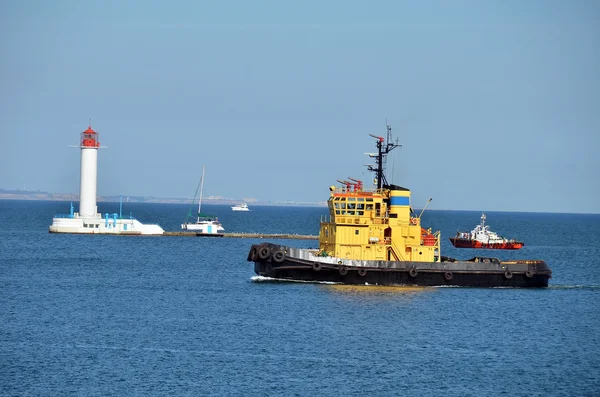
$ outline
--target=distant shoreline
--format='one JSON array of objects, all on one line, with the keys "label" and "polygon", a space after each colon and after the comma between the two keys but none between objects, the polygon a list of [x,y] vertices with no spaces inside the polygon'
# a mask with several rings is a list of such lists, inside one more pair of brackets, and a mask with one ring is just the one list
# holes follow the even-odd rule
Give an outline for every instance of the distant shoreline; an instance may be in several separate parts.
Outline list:
[{"label": "distant shoreline", "polygon": [[[0,200],[46,201],[71,201],[78,202],[80,197],[76,194],[53,193],[32,191],[0,189]],[[318,207],[327,207],[327,202],[305,202],[283,201],[266,201],[218,198],[203,198],[203,203],[209,204],[228,205],[234,205],[244,201],[250,205],[295,206]],[[166,198],[122,195],[123,202],[136,203],[153,203],[176,204],[189,204],[194,201],[189,198]],[[97,202],[120,202],[122,196],[97,196]]]}]

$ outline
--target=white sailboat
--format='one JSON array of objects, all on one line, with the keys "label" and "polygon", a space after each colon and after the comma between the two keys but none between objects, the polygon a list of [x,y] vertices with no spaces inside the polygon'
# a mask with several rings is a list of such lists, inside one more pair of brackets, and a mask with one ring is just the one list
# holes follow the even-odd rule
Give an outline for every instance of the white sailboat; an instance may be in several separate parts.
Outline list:
[{"label": "white sailboat", "polygon": [[201,213],[201,207],[202,201],[205,170],[205,166],[203,165],[200,183],[200,193],[198,203],[198,210],[197,217],[195,222],[188,222],[188,219],[193,218],[189,212],[185,222],[180,226],[184,230],[195,231],[203,234],[218,235],[224,231],[224,229],[216,217],[204,214]]}]

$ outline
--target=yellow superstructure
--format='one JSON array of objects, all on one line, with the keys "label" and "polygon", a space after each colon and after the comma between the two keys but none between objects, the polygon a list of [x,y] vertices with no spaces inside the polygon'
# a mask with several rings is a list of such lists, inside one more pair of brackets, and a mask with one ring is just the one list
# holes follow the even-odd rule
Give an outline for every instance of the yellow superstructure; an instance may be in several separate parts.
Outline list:
[{"label": "yellow superstructure", "polygon": [[410,204],[411,193],[408,189],[393,185],[371,191],[364,191],[360,182],[352,188],[348,185],[342,188],[330,187],[331,194],[328,201],[329,217],[320,224],[319,246],[321,254],[347,259],[364,260],[407,261],[432,262],[440,261],[440,232],[432,232],[421,227],[420,218],[413,215]]}]

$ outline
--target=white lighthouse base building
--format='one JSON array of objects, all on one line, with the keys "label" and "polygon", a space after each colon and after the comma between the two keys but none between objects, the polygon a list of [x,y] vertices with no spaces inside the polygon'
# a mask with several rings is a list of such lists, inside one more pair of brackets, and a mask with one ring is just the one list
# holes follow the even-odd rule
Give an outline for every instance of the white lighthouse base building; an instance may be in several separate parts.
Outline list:
[{"label": "white lighthouse base building", "polygon": [[97,214],[94,216],[81,216],[77,213],[72,212],[69,214],[57,214],[53,219],[52,224],[49,228],[50,233],[94,234],[113,234],[136,235],[161,235],[165,232],[159,225],[153,224],[144,224],[133,218],[122,218],[117,214]]}]

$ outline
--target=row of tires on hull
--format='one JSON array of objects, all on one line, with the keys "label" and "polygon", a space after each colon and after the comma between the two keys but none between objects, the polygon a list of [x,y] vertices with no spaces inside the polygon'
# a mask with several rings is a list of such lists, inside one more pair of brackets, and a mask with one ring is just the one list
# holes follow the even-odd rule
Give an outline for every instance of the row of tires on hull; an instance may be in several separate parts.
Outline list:
[{"label": "row of tires on hull", "polygon": [[[277,248],[264,245],[253,245],[248,255],[247,260],[253,262],[267,262],[270,260],[275,263],[280,263],[284,262],[286,255],[284,249],[277,247]],[[362,277],[366,277],[368,268],[356,267],[349,268],[340,261],[337,266],[327,264],[324,269],[323,264],[316,262],[312,262],[312,269],[316,272],[324,270],[335,270],[339,271],[340,275],[345,276],[351,270],[356,270],[357,274]],[[414,267],[406,271],[411,278],[416,278],[420,272]],[[504,272],[504,278],[508,280],[512,279],[514,275],[509,269]],[[445,280],[450,281],[452,280],[454,276],[452,272],[446,271],[444,275]],[[533,278],[534,272],[530,270],[524,272],[525,278]]]},{"label": "row of tires on hull", "polygon": [[274,262],[278,263],[282,263],[285,259],[285,252],[282,248],[277,248],[271,249],[270,247],[262,245],[259,246],[253,245],[248,255],[247,260],[252,262],[259,261],[267,261],[270,259]]},{"label": "row of tires on hull", "polygon": [[[338,272],[339,270],[340,275],[345,276],[349,270],[356,270],[357,274],[362,277],[366,276],[369,269],[365,268],[358,268],[354,267],[350,269],[345,266],[341,265],[337,267]],[[408,274],[411,278],[415,278],[419,275],[419,271],[415,268],[411,268],[408,272]],[[312,269],[317,272],[323,270],[323,265],[317,262],[312,264]],[[450,282],[453,278],[454,274],[448,271],[444,273],[444,279]],[[507,280],[513,278],[514,274],[507,270],[504,274],[504,276]],[[532,278],[535,274],[531,271],[527,271],[524,275],[528,278]],[[335,270],[331,266],[327,266],[325,270]]]}]

